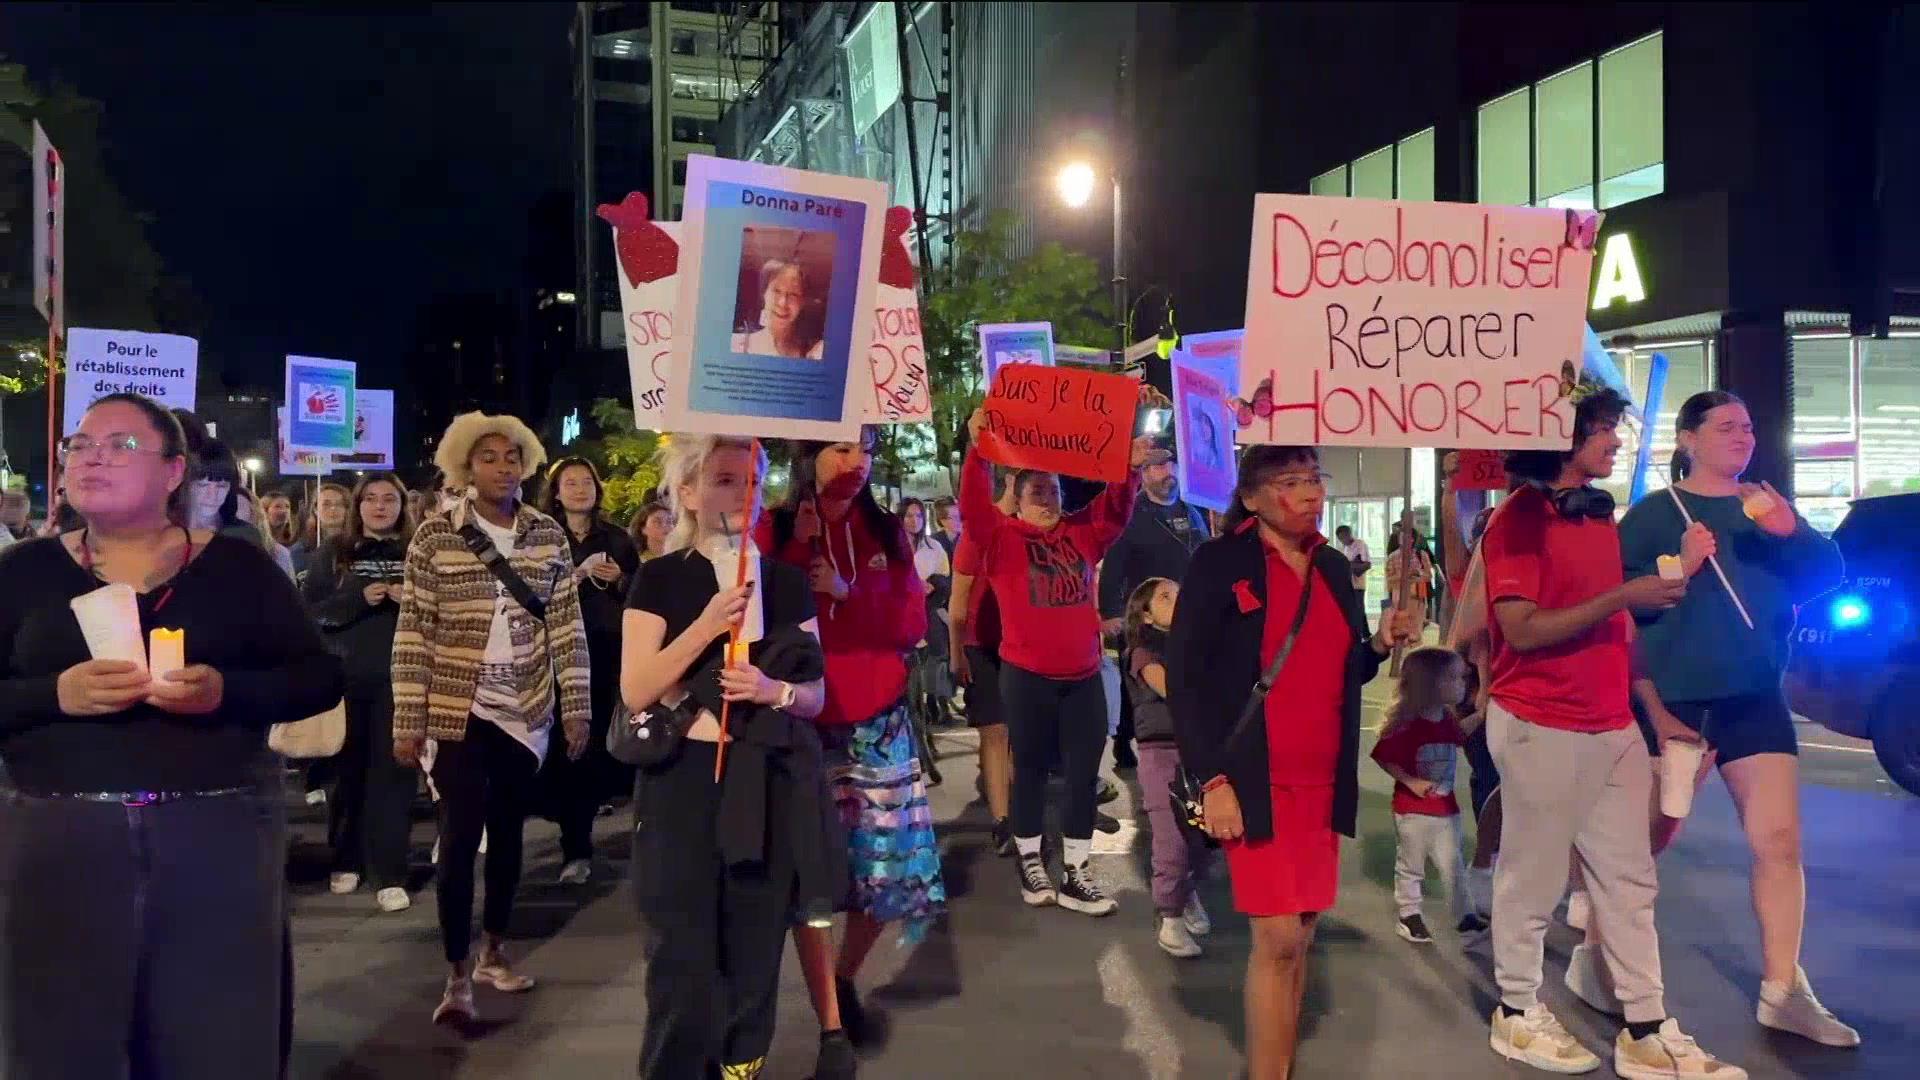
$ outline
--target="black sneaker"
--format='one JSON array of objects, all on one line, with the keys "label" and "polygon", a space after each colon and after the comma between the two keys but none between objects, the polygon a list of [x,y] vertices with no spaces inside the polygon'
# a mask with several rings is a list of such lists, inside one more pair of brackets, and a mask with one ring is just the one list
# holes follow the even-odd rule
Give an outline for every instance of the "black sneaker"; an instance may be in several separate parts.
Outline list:
[{"label": "black sneaker", "polygon": [[1104,805],[1119,798],[1119,788],[1111,780],[1101,779],[1096,788],[1096,805]]},{"label": "black sneaker", "polygon": [[820,1039],[820,1047],[812,1080],[853,1080],[857,1075],[857,1060],[853,1045],[845,1031],[823,1032]]},{"label": "black sneaker", "polygon": [[1057,902],[1062,908],[1097,917],[1112,914],[1117,908],[1117,904],[1101,890],[1088,865],[1082,865],[1077,867],[1067,866],[1058,894]]},{"label": "black sneaker", "polygon": [[992,841],[995,854],[999,857],[1012,857],[1017,851],[1010,824],[1007,819],[999,819],[992,827]]},{"label": "black sneaker", "polygon": [[1105,835],[1111,835],[1117,833],[1120,829],[1120,823],[1118,819],[1110,815],[1096,811],[1094,829],[1098,832]]},{"label": "black sneaker", "polygon": [[1020,855],[1016,866],[1021,879],[1022,900],[1028,905],[1036,907],[1051,905],[1057,902],[1059,898],[1041,854]]},{"label": "black sneaker", "polygon": [[872,1032],[869,1019],[852,980],[847,978],[835,976],[836,997],[843,1030],[851,1044],[856,1047],[862,1046],[871,1041]]},{"label": "black sneaker", "polygon": [[1113,742],[1113,758],[1115,770],[1133,770],[1137,768],[1138,761],[1131,741],[1117,738]]},{"label": "black sneaker", "polygon": [[1400,918],[1396,928],[1398,933],[1404,940],[1418,944],[1431,944],[1434,940],[1421,915],[1417,913]]},{"label": "black sneaker", "polygon": [[1477,913],[1469,912],[1463,916],[1457,927],[1457,932],[1463,935],[1476,935],[1486,933],[1490,928],[1490,923],[1485,917]]}]

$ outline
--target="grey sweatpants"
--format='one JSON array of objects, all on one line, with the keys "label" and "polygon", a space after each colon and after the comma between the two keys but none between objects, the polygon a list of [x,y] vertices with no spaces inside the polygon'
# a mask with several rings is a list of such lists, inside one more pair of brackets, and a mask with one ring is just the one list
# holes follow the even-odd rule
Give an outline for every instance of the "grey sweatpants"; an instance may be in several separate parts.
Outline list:
[{"label": "grey sweatpants", "polygon": [[1456,923],[1473,907],[1465,890],[1466,876],[1462,853],[1462,827],[1459,815],[1395,814],[1396,850],[1394,897],[1400,918],[1422,913],[1424,879],[1430,863],[1437,871],[1451,903],[1453,919]]},{"label": "grey sweatpants", "polygon": [[1496,978],[1506,1007],[1521,1011],[1535,1004],[1542,979],[1544,938],[1551,915],[1567,885],[1570,847],[1580,861],[1592,902],[1592,917],[1601,935],[1602,956],[1629,1022],[1661,1021],[1666,1015],[1654,912],[1658,883],[1649,840],[1652,773],[1645,742],[1634,725],[1598,735],[1566,731],[1521,721],[1496,703],[1488,707],[1488,745],[1501,776],[1505,826],[1495,873],[1492,920]]}]

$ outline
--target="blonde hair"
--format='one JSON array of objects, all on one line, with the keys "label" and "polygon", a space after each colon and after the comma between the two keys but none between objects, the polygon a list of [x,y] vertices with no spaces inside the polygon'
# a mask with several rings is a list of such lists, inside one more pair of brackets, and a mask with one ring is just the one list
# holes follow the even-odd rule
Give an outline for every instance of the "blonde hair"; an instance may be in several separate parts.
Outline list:
[{"label": "blonde hair", "polygon": [[1458,652],[1441,646],[1427,646],[1411,650],[1403,659],[1394,697],[1387,710],[1381,733],[1383,735],[1437,707],[1448,707],[1459,703],[1440,700],[1439,683],[1457,667],[1465,669],[1465,660]]},{"label": "blonde hair", "polygon": [[756,498],[761,495],[768,457],[758,441],[741,436],[673,433],[666,438],[656,455],[661,477],[659,489],[667,507],[674,516],[674,525],[664,544],[664,550],[669,553],[691,547],[698,530],[697,512],[682,503],[681,487],[697,484],[707,461],[715,451],[726,447],[752,450]]},{"label": "blonde hair", "polygon": [[521,452],[522,480],[532,476],[545,464],[547,454],[538,437],[524,422],[510,415],[491,415],[476,411],[457,416],[443,434],[435,454],[435,464],[443,475],[448,486],[463,490],[471,486],[472,476],[469,462],[475,446],[485,437],[502,436]]}]

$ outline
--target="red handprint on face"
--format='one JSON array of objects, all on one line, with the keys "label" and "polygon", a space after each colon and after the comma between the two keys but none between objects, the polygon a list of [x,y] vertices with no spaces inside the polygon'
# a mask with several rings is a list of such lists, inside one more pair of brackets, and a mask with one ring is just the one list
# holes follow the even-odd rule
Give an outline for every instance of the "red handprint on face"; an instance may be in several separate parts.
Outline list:
[{"label": "red handprint on face", "polygon": [[677,272],[678,243],[651,220],[648,199],[644,194],[632,192],[619,204],[602,204],[597,209],[596,214],[615,228],[617,258],[623,272],[632,287],[666,278]]},{"label": "red handprint on face", "polygon": [[915,271],[904,239],[905,233],[913,226],[913,212],[907,208],[895,206],[888,209],[885,219],[885,230],[880,263],[879,279],[883,284],[902,289],[913,289],[916,281]]}]

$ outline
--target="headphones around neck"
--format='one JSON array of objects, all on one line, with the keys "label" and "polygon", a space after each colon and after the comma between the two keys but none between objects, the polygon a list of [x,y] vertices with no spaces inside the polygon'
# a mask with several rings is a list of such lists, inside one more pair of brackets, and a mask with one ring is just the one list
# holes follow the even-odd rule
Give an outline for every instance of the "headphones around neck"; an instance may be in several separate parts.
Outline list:
[{"label": "headphones around neck", "polygon": [[1542,482],[1529,480],[1527,484],[1545,496],[1560,516],[1567,519],[1588,518],[1598,520],[1613,520],[1617,502],[1609,492],[1591,485],[1557,490]]}]

